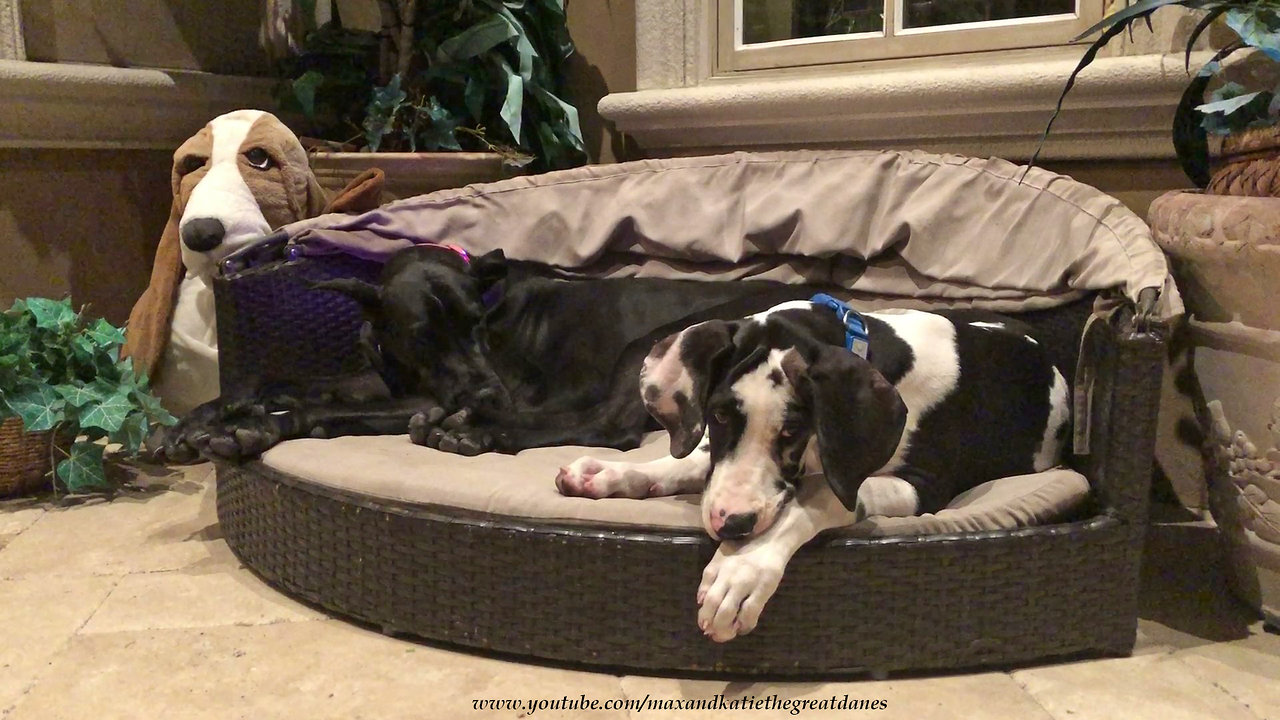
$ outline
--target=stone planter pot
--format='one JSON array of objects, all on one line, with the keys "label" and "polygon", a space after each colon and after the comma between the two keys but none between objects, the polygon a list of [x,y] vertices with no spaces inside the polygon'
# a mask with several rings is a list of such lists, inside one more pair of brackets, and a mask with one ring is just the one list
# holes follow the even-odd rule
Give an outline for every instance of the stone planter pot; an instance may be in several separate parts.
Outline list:
[{"label": "stone planter pot", "polygon": [[1155,238],[1169,255],[1187,307],[1187,332],[1200,389],[1197,412],[1206,441],[1204,460],[1210,510],[1221,531],[1232,592],[1264,614],[1269,625],[1280,628],[1280,302],[1280,198],[1209,195],[1192,192],[1172,192],[1155,200],[1148,216]]},{"label": "stone planter pot", "polygon": [[493,181],[519,174],[503,165],[502,156],[496,153],[454,152],[428,153],[376,153],[315,151],[310,154],[311,167],[322,187],[330,191],[340,190],[350,180],[369,167],[381,168],[386,174],[385,191],[393,200],[427,193],[446,188],[460,187],[472,183]]}]

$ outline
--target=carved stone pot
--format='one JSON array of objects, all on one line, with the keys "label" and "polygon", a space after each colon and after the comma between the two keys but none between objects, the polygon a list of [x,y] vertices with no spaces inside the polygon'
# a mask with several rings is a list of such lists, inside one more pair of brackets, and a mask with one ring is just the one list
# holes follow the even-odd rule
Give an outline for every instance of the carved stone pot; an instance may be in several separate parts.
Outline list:
[{"label": "carved stone pot", "polygon": [[1168,254],[1187,308],[1187,335],[1198,385],[1197,414],[1204,436],[1204,463],[1210,512],[1220,529],[1232,591],[1263,614],[1270,626],[1280,629],[1280,290],[1280,198],[1209,195],[1196,192],[1172,192],[1155,200],[1148,216],[1155,238]]}]

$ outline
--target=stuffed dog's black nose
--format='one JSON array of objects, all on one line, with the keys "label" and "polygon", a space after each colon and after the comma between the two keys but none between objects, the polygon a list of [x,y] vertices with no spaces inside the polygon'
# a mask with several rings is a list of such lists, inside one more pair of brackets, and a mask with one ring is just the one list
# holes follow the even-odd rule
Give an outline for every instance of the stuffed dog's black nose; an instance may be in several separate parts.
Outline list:
[{"label": "stuffed dog's black nose", "polygon": [[190,249],[199,252],[206,252],[216,247],[223,241],[225,234],[225,228],[221,221],[216,218],[195,218],[184,224],[181,233],[182,242]]},{"label": "stuffed dog's black nose", "polygon": [[729,515],[725,520],[718,533],[721,538],[730,540],[743,538],[749,535],[754,528],[757,520],[757,514],[753,512]]}]

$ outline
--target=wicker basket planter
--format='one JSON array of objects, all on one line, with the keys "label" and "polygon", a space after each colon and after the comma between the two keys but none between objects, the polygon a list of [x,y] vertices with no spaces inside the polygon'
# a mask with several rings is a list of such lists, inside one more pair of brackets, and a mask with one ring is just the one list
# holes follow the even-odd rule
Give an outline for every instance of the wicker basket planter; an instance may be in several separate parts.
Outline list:
[{"label": "wicker basket planter", "polygon": [[1206,440],[1204,464],[1210,510],[1221,531],[1230,585],[1235,595],[1262,612],[1272,626],[1280,628],[1280,308],[1275,301],[1280,294],[1280,198],[1205,195],[1192,192],[1172,192],[1159,198],[1151,205],[1150,222],[1155,238],[1170,256],[1188,308],[1188,335],[1200,391],[1197,411]]},{"label": "wicker basket planter", "polygon": [[0,422],[0,497],[8,497],[23,494],[43,485],[51,468],[51,453],[52,431],[29,433],[24,431],[22,419],[14,417]]},{"label": "wicker basket planter", "polygon": [[1225,138],[1207,191],[1212,194],[1242,196],[1280,197],[1280,126],[1270,126],[1249,129],[1229,135]]}]

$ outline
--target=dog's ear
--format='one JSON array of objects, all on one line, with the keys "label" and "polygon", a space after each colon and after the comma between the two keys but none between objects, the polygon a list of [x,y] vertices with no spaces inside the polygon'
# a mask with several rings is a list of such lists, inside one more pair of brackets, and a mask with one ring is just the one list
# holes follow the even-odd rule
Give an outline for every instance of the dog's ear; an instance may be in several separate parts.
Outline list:
[{"label": "dog's ear", "polygon": [[476,279],[482,292],[503,279],[507,276],[508,266],[504,253],[501,249],[497,249],[472,259],[469,267],[472,274]]},{"label": "dog's ear", "polygon": [[704,414],[708,396],[722,376],[733,347],[733,338],[739,323],[714,320],[697,324],[681,332],[671,335],[655,344],[643,363],[640,381],[642,397],[647,410],[669,432],[672,456],[682,458],[692,452],[701,441],[705,428]]},{"label": "dog's ear", "polygon": [[858,490],[866,478],[888,463],[895,453],[906,424],[907,409],[895,387],[866,360],[842,348],[822,345],[809,359],[802,358],[797,350],[790,350],[783,358],[784,371],[796,386],[802,399],[811,408],[819,455],[827,480],[835,494],[845,507],[852,510],[856,505]]},{"label": "dog's ear", "polygon": [[385,173],[379,168],[369,168],[358,175],[330,199],[322,213],[360,213],[375,209],[381,205],[385,182]]},{"label": "dog's ear", "polygon": [[341,293],[357,301],[366,314],[374,314],[380,311],[382,306],[382,287],[354,278],[340,278],[334,279],[306,282],[309,289],[329,290]]},{"label": "dog's ear", "polygon": [[132,358],[135,370],[150,377],[154,380],[169,339],[176,300],[184,273],[181,252],[179,229],[183,206],[176,194],[171,205],[171,212],[158,244],[148,286],[131,310],[127,326],[126,339],[120,356]]},{"label": "dog's ear", "polygon": [[303,170],[306,174],[306,195],[305,218],[316,217],[324,213],[329,201],[326,193],[308,166],[304,166]]}]

